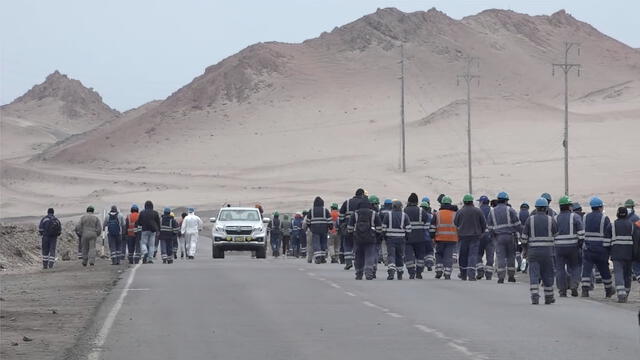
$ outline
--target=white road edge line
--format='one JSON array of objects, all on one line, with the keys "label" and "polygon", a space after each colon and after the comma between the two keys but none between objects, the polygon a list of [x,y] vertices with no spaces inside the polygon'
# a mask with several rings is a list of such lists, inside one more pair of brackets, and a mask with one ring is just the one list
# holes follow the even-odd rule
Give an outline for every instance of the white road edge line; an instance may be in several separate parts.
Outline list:
[{"label": "white road edge line", "polygon": [[386,314],[395,318],[402,318],[403,316],[399,314],[392,312],[387,312]]},{"label": "white road edge line", "polygon": [[484,355],[478,354],[471,351],[466,347],[455,342],[463,342],[462,340],[454,339],[448,337],[441,332],[435,329],[430,328],[424,325],[416,324],[414,327],[428,334],[432,334],[441,339],[447,341],[447,345],[453,349],[465,355],[471,359],[476,360],[482,360],[487,359]]},{"label": "white road edge line", "polygon": [[389,309],[387,309],[372,303],[368,301],[363,301],[362,303],[367,306],[380,310],[386,313],[387,312],[389,312]]},{"label": "white road edge line", "polygon": [[356,297],[356,294],[353,293],[348,291],[345,291],[345,294],[352,297]]},{"label": "white road edge line", "polygon": [[340,288],[342,287],[335,283],[330,283],[330,287],[331,286],[335,288]]},{"label": "white road edge line", "polygon": [[117,315],[123,304],[125,298],[128,292],[137,270],[141,265],[139,262],[131,271],[124,287],[118,299],[106,317],[102,327],[94,339],[91,352],[88,355],[88,360],[98,360],[101,352],[101,349],[105,342]]}]

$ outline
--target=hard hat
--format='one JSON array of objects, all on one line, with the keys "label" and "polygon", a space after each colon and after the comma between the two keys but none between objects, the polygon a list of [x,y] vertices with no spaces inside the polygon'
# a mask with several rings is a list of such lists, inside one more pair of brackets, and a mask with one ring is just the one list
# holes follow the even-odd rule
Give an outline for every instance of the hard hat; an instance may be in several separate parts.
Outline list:
[{"label": "hard hat", "polygon": [[465,194],[463,198],[463,202],[473,202],[474,200],[472,195],[469,194]]},{"label": "hard hat", "polygon": [[332,203],[331,205],[331,209],[338,209],[338,204],[336,203]]},{"label": "hard hat", "polygon": [[452,204],[452,201],[450,197],[448,196],[444,196],[441,200],[441,204]]},{"label": "hard hat", "polygon": [[592,197],[590,201],[590,207],[595,208],[599,207],[603,207],[604,205],[603,201],[598,197]]},{"label": "hard hat", "polygon": [[509,200],[509,195],[505,192],[501,192],[497,194],[497,199],[502,200]]},{"label": "hard hat", "polygon": [[94,212],[95,210],[95,208],[91,205],[89,205],[86,210],[88,212]]},{"label": "hard hat", "polygon": [[571,205],[572,201],[571,200],[568,196],[564,196],[559,199],[559,204],[562,205]]},{"label": "hard hat", "polygon": [[279,216],[279,212],[278,211],[274,211],[273,216]]},{"label": "hard hat", "polygon": [[537,207],[548,207],[548,202],[545,198],[541,197],[536,200],[535,205]]},{"label": "hard hat", "polygon": [[424,208],[428,208],[430,207],[430,203],[427,201],[422,201],[420,205],[420,206]]},{"label": "hard hat", "polygon": [[552,198],[550,194],[545,192],[546,193],[541,194],[541,196],[540,197],[545,199],[550,203],[552,200]]},{"label": "hard hat", "polygon": [[392,200],[390,199],[385,199],[384,202],[385,205],[390,205],[392,204]]},{"label": "hard hat", "polygon": [[193,208],[188,208],[188,213],[194,213],[195,211],[195,209]]},{"label": "hard hat", "polygon": [[581,210],[582,208],[582,207],[579,202],[576,202],[572,203],[572,209],[575,210]]},{"label": "hard hat", "polygon": [[175,214],[172,212],[171,211],[169,215],[172,217],[175,217]]},{"label": "hard hat", "polygon": [[131,207],[132,212],[133,210],[137,210],[135,211],[139,210],[139,208],[137,204],[133,204]]},{"label": "hard hat", "polygon": [[375,195],[371,195],[370,197],[369,195],[369,199],[370,203],[376,205],[380,203],[380,202],[379,198]]},{"label": "hard hat", "polygon": [[482,195],[477,201],[481,202],[482,203],[488,203],[490,201],[488,197],[486,195]]},{"label": "hard hat", "polygon": [[530,207],[528,203],[527,202],[523,202],[520,206],[520,208],[524,208],[529,209]]},{"label": "hard hat", "polygon": [[631,199],[627,199],[624,204],[625,207],[629,208],[633,208],[635,205],[635,204],[634,200]]},{"label": "hard hat", "polygon": [[166,207],[163,209],[163,213],[166,214],[170,214],[171,210],[170,208]]},{"label": "hard hat", "polygon": [[430,203],[430,201],[429,197],[426,197],[426,196],[422,198],[421,202],[425,202]]}]

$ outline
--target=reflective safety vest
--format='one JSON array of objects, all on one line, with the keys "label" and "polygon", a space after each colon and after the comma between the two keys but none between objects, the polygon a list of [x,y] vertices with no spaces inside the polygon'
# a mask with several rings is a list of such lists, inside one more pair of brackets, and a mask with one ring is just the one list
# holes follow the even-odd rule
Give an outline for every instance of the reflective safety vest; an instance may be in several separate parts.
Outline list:
[{"label": "reflective safety vest", "polygon": [[436,222],[435,241],[446,242],[457,242],[458,240],[457,228],[454,224],[455,211],[444,209],[436,212]]},{"label": "reflective safety vest", "polygon": [[136,232],[138,232],[138,229],[136,225],[137,219],[138,221],[139,213],[137,212],[133,212],[128,215],[128,217],[127,236],[131,237],[135,236]]}]

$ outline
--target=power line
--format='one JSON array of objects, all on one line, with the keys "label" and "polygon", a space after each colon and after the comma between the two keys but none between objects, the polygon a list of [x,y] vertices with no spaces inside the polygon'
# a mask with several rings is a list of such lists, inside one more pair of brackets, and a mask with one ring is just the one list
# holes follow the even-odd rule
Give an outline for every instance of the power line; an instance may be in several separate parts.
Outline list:
[{"label": "power line", "polygon": [[471,82],[480,76],[471,72],[473,66],[475,65],[478,70],[479,66],[479,57],[474,57],[468,56],[465,58],[466,64],[466,68],[464,73],[457,75],[457,83],[459,86],[459,80],[462,79],[465,81],[467,88],[467,130],[468,152],[468,178],[469,194],[473,194],[472,177],[472,168],[471,145]]},{"label": "power line", "polygon": [[556,63],[552,64],[552,76],[555,76],[555,71],[556,67],[560,68],[564,73],[565,91],[565,95],[564,99],[565,103],[564,136],[563,144],[564,150],[564,162],[565,184],[565,195],[569,196],[569,179],[568,148],[569,146],[568,139],[568,74],[573,68],[577,68],[578,76],[580,75],[581,64],[573,63],[568,63],[568,56],[571,49],[575,46],[577,49],[578,55],[580,55],[580,44],[575,42],[568,42],[564,41],[564,63]]}]

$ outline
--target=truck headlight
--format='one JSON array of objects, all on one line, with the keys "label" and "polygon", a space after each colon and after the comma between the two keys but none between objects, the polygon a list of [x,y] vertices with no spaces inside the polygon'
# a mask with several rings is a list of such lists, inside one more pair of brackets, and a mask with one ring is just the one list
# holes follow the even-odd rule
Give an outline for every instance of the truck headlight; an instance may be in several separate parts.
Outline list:
[{"label": "truck headlight", "polygon": [[219,225],[216,225],[215,227],[215,231],[218,232],[222,232],[224,231],[224,227]]}]

